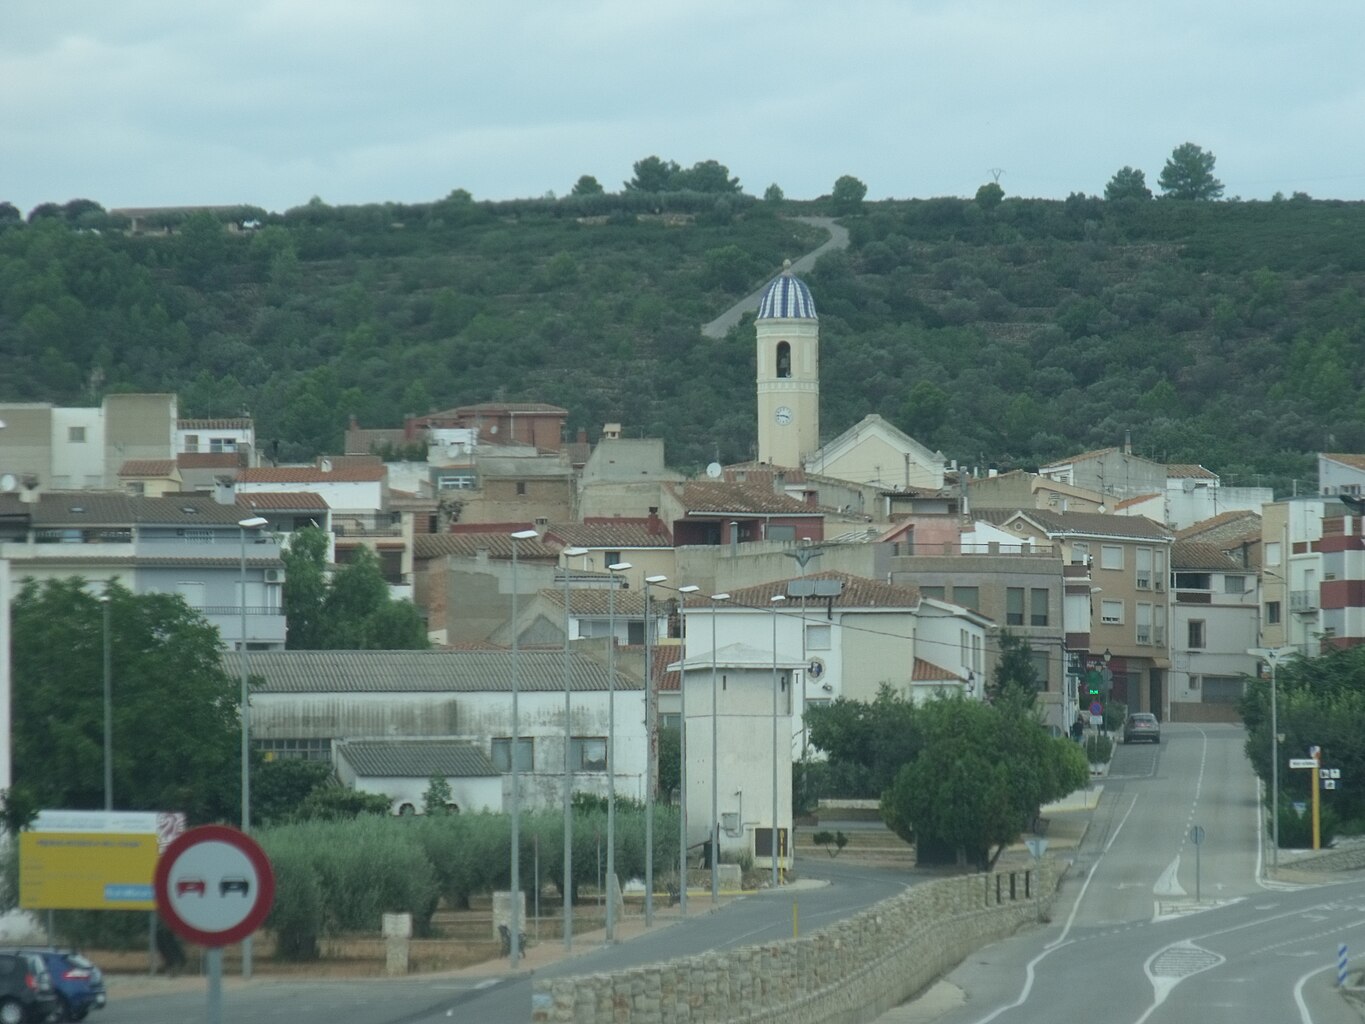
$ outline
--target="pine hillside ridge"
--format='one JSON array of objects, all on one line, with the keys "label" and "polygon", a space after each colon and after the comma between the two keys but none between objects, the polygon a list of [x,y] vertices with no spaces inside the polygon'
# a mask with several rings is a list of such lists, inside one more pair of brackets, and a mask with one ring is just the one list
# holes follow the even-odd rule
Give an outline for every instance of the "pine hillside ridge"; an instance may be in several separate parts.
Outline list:
[{"label": "pine hillside ridge", "polygon": [[[10,370],[7,400],[95,405],[106,391],[176,391],[184,416],[254,415],[260,439],[289,460],[337,450],[349,414],[366,426],[397,426],[404,415],[486,400],[543,400],[570,409],[570,431],[621,421],[628,435],[665,437],[670,463],[683,469],[750,458],[755,440],[754,341],[750,316],[721,338],[703,337],[700,328],[828,236],[793,217],[833,212],[821,204],[680,195],[602,195],[480,204],[460,195],[432,204],[335,207],[316,202],[281,214],[252,213],[250,230],[207,210],[181,218],[171,234],[131,235],[47,219],[0,229],[0,353]],[[826,254],[806,276],[821,319],[821,425],[830,438],[875,411],[928,446],[968,465],[1029,466],[1132,438],[1135,451],[1160,461],[1202,463],[1231,482],[1276,486],[1311,477],[1315,451],[1365,451],[1365,405],[1361,399],[1365,205],[1337,201],[1203,202],[1073,197],[1065,201],[940,199],[868,202],[841,221],[852,234],[848,250]]]}]

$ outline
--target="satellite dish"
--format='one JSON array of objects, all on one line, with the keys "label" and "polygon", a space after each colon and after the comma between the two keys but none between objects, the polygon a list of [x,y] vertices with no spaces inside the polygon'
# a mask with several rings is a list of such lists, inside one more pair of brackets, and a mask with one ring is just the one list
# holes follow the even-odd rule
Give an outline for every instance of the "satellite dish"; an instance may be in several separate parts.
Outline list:
[{"label": "satellite dish", "polygon": [[6,473],[0,476],[0,492],[11,492],[17,489],[18,483],[18,479],[13,473]]},{"label": "satellite dish", "polygon": [[325,473],[331,473],[333,466],[331,459],[323,458],[320,463],[320,470]]},{"label": "satellite dish", "polygon": [[722,467],[720,463],[716,462],[711,462],[706,468],[706,473],[709,478],[714,479],[719,479],[722,474]]},{"label": "satellite dish", "polygon": [[1194,479],[1186,477],[1182,482],[1182,490],[1186,493],[1192,493],[1196,488],[1196,483]]}]

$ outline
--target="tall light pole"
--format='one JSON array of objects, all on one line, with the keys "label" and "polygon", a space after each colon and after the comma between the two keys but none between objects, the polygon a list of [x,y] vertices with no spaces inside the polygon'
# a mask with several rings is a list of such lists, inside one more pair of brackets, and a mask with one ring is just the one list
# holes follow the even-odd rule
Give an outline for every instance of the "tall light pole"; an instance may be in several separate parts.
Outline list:
[{"label": "tall light pole", "polygon": [[518,562],[518,541],[539,537],[535,530],[524,530],[510,533],[512,552],[511,590],[512,652],[511,742],[510,761],[511,787],[511,837],[510,864],[511,882],[509,896],[509,967],[514,970],[518,966],[521,954],[520,874],[519,855],[519,770],[518,766],[519,728],[519,639],[517,566]]},{"label": "tall light pole", "polygon": [[1276,673],[1278,660],[1295,650],[1291,647],[1279,648],[1254,648],[1247,651],[1251,655],[1263,658],[1270,663],[1271,675],[1271,700],[1270,704],[1271,718],[1270,724],[1272,757],[1271,762],[1272,848],[1272,867],[1278,869],[1279,829],[1279,787],[1278,782],[1279,754],[1278,749],[1279,745],[1277,711],[1277,686]]},{"label": "tall light pole", "polygon": [[647,760],[645,776],[645,840],[646,854],[645,877],[645,923],[647,928],[653,924],[653,868],[654,850],[653,833],[655,774],[657,755],[657,693],[654,682],[654,672],[651,637],[655,626],[651,609],[651,586],[666,582],[668,577],[662,574],[644,577],[645,628],[644,632],[646,700],[645,711]]},{"label": "tall light pole", "polygon": [[[823,548],[804,543],[793,550],[783,552],[784,556],[793,558],[798,564],[801,574],[801,586],[799,592],[801,603],[800,617],[802,702],[800,707],[801,715],[802,803],[803,810],[807,804],[807,782],[808,728],[805,717],[807,706],[807,684],[810,673],[806,645],[806,624],[805,620],[806,602],[810,587],[805,581],[806,568],[809,563],[823,554]],[[787,593],[797,596],[790,583]]]},{"label": "tall light pole", "polygon": [[687,779],[687,744],[686,689],[688,638],[685,607],[689,596],[700,591],[700,587],[692,584],[678,588],[680,604],[680,628],[682,644],[682,657],[679,662],[680,666],[679,690],[680,700],[679,739],[679,819],[680,837],[679,860],[679,901],[680,915],[685,917],[687,913],[687,890],[688,878],[687,855],[687,802],[688,798]]},{"label": "tall light pole", "polygon": [[[772,614],[772,638],[773,642],[772,661],[772,825],[771,841],[772,873],[771,883],[774,889],[779,885],[778,802],[779,791],[778,778],[778,695],[779,681],[777,643],[778,606],[787,600],[785,596],[779,594],[770,598]],[[790,754],[790,739],[787,746]]]},{"label": "tall light pole", "polygon": [[565,694],[564,717],[564,779],[563,802],[564,847],[563,856],[563,942],[566,950],[571,950],[573,933],[572,908],[573,876],[572,872],[573,856],[572,788],[573,770],[571,755],[572,739],[571,714],[571,656],[570,652],[571,602],[569,558],[587,554],[587,549],[572,546],[561,550],[564,561],[564,655],[563,669]]},{"label": "tall light pole", "polygon": [[104,731],[104,803],[106,812],[113,810],[112,757],[112,687],[110,605],[111,597],[107,584],[104,592],[99,598],[102,607],[103,631],[103,675]]},{"label": "tall light pole", "polygon": [[608,889],[606,901],[606,942],[613,942],[615,937],[615,902],[612,896],[612,885],[615,879],[615,781],[616,769],[614,749],[615,718],[614,714],[615,694],[615,650],[616,646],[615,625],[615,596],[618,573],[627,571],[633,566],[627,562],[619,562],[606,566],[611,575],[609,592],[608,681],[608,726],[607,759],[608,805],[606,884]]},{"label": "tall light pole", "polygon": [[719,856],[718,781],[718,732],[719,724],[717,674],[718,662],[716,631],[717,607],[720,602],[729,600],[729,593],[711,594],[712,649],[711,694],[712,732],[711,743],[711,800],[709,834],[710,842],[711,895],[713,906],[718,898],[719,883],[718,860]]},{"label": "tall light pole", "polygon": [[[259,515],[238,520],[240,545],[240,659],[241,777],[241,830],[249,834],[251,824],[250,805],[250,760],[249,649],[247,628],[246,573],[246,530],[255,530],[268,525],[268,521]],[[249,935],[242,943],[242,976],[249,979],[252,974],[252,941]]]}]

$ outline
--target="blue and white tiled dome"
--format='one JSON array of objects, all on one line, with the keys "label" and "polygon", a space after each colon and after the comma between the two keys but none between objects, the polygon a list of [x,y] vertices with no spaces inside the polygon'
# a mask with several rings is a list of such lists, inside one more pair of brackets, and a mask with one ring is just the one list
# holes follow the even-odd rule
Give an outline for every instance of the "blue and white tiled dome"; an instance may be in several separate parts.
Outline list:
[{"label": "blue and white tiled dome", "polygon": [[812,295],[806,284],[791,274],[790,261],[785,261],[782,273],[772,281],[764,293],[759,305],[757,319],[778,318],[805,319],[818,319]]}]

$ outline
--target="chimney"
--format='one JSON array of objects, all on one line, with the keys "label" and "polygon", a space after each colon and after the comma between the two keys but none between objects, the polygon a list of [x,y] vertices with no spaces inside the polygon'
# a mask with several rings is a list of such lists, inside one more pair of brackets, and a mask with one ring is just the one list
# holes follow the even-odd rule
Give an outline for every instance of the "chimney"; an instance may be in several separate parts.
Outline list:
[{"label": "chimney", "polygon": [[403,435],[405,441],[410,442],[416,439],[416,419],[415,415],[411,413],[406,413],[404,419]]},{"label": "chimney", "polygon": [[237,499],[235,491],[235,480],[232,476],[219,475],[214,477],[214,499],[217,504],[224,505],[235,504]]},{"label": "chimney", "polygon": [[663,533],[663,525],[658,513],[658,507],[649,507],[647,521],[647,532],[652,536],[657,536]]},{"label": "chimney", "polygon": [[577,431],[576,438],[578,444],[586,444],[588,441],[587,429],[580,427]]},{"label": "chimney", "polygon": [[40,488],[40,482],[38,476],[31,474],[25,474],[22,479],[22,489],[19,496],[22,504],[35,504],[39,502]]}]

